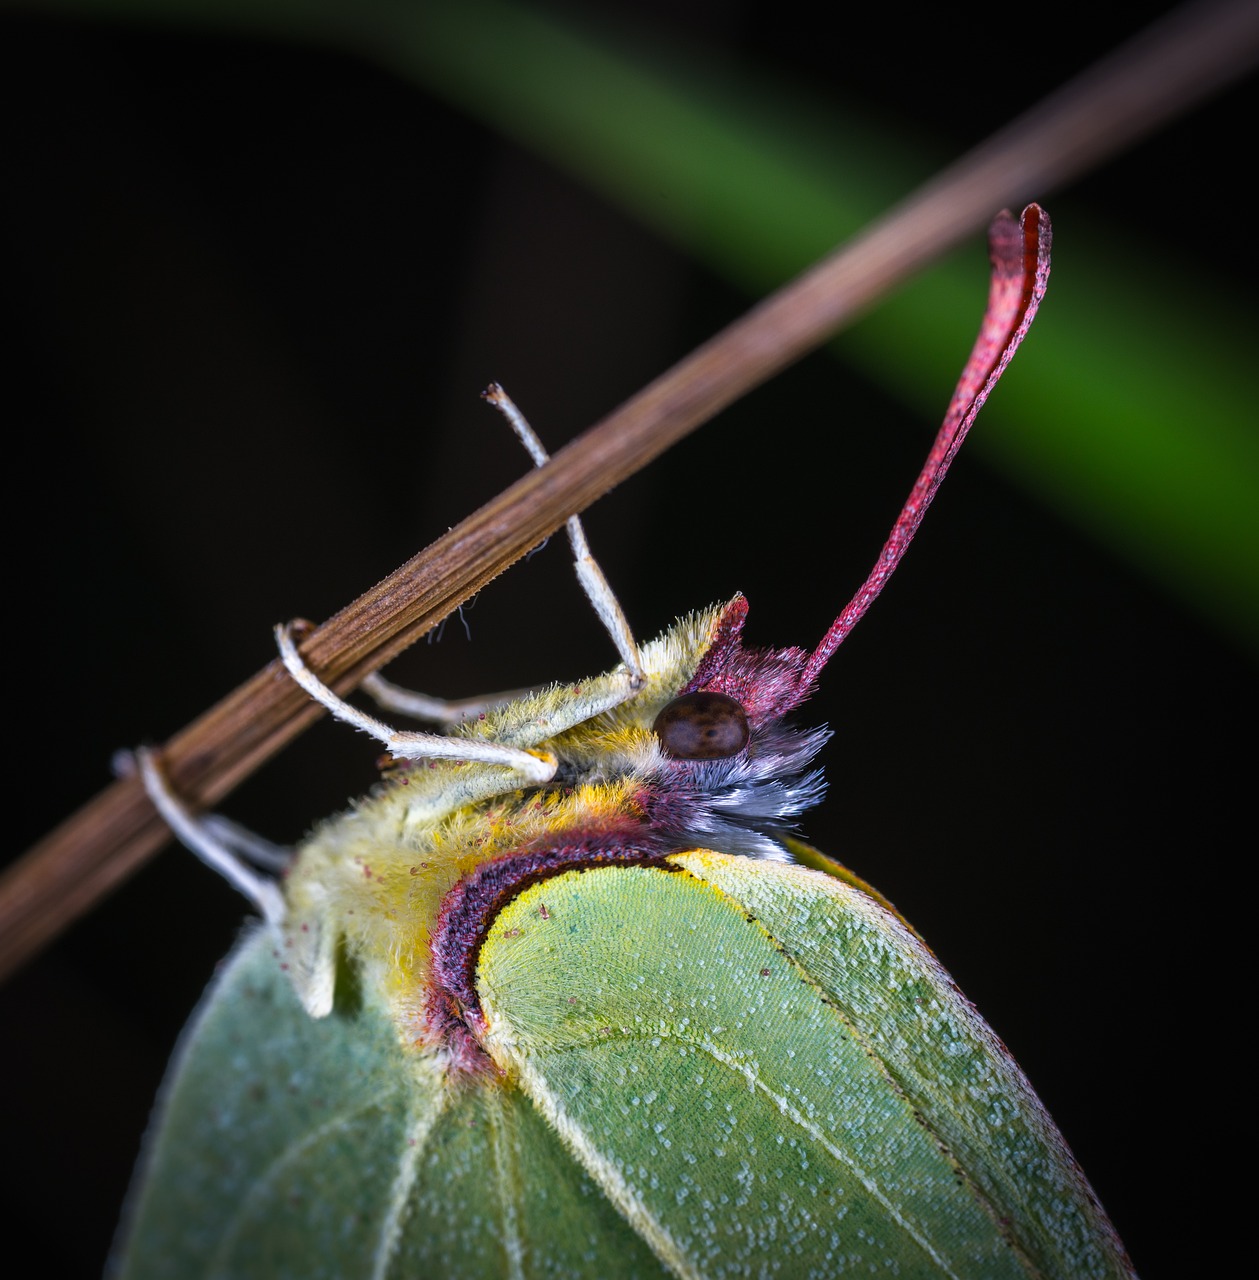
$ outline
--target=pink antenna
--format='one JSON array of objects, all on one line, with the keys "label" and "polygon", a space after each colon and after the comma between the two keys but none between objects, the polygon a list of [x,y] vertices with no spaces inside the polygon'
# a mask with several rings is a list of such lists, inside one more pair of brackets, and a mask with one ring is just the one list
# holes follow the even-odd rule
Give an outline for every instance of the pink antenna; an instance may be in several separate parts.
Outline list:
[{"label": "pink antenna", "polygon": [[976,417],[1031,325],[1048,282],[1051,235],[1050,219],[1037,204],[1029,204],[1017,223],[1009,210],[998,214],[989,228],[989,248],[992,270],[988,302],[981,328],[927,460],[869,576],[826,633],[805,666],[799,688],[809,689],[823,666],[875,600],[904,555],[952,461]]}]

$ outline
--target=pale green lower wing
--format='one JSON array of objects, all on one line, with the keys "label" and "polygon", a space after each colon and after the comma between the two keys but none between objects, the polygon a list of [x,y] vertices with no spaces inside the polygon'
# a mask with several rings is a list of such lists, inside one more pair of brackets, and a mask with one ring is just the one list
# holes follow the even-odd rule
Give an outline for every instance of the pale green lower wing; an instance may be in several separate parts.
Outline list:
[{"label": "pale green lower wing", "polygon": [[663,1276],[718,1276],[1101,1277],[1130,1275],[1123,1252],[1055,1128],[1006,1052],[909,929],[855,885],[807,869],[699,852],[674,857],[675,869],[612,867],[565,874],[527,889],[494,920],[477,971],[491,1048],[507,1074],[447,1075],[435,1057],[406,1046],[349,972],[338,977],[338,1005],[327,1019],[309,1019],[295,998],[270,932],[256,929],[227,962],[182,1042],[164,1089],[115,1268],[123,1277],[404,1277]]},{"label": "pale green lower wing", "polygon": [[343,974],[333,1015],[314,1021],[298,1005],[267,930],[257,929],[225,964],[183,1039],[162,1094],[113,1270],[127,1280],[155,1277],[302,1280],[392,1277],[606,1276],[660,1278],[662,1269],[519,1092],[487,1077],[448,1083],[431,1060],[402,1050],[390,1026]]},{"label": "pale green lower wing", "polygon": [[1018,1069],[921,943],[892,914],[851,885],[808,869],[695,852],[672,859],[679,869],[609,868],[573,873],[534,885],[500,914],[481,953],[478,977],[494,1049],[581,1163],[660,1256],[682,1277],[889,1275],[905,1276],[1104,1278],[1131,1274],[1121,1248],[1059,1135]]}]

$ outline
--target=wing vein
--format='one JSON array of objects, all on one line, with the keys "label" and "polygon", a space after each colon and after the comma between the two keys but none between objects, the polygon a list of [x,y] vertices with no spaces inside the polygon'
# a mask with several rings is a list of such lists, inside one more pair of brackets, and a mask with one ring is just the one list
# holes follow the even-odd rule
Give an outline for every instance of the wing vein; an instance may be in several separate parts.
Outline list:
[{"label": "wing vein", "polygon": [[445,1107],[446,1093],[439,1090],[437,1104],[409,1117],[405,1138],[381,1227],[381,1235],[373,1260],[371,1280],[384,1280],[398,1248],[403,1224],[403,1215],[415,1184],[419,1159],[425,1147],[428,1136]]}]

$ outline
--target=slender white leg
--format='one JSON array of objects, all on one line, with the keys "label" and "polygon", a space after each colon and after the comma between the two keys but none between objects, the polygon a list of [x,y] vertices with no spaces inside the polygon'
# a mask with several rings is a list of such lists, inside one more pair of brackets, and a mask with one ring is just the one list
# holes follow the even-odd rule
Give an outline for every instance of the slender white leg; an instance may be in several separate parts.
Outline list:
[{"label": "slender white leg", "polygon": [[481,697],[456,700],[446,700],[403,688],[375,673],[364,678],[360,686],[382,709],[432,723],[454,725],[475,718],[485,711],[520,699],[535,691],[528,689],[514,690]]},{"label": "slender white leg", "polygon": [[449,759],[480,762],[505,766],[519,773],[523,782],[535,785],[547,782],[555,773],[557,761],[552,757],[482,740],[449,737],[412,731],[399,731],[347,703],[326,686],[306,666],[298,653],[287,624],[280,624],[274,631],[283,662],[293,679],[313,698],[328,709],[334,717],[367,733],[379,741],[395,757],[407,759]]},{"label": "slender white leg", "polygon": [[[630,676],[631,691],[640,687],[645,679],[635,641],[626,616],[599,565],[592,555],[579,517],[567,520],[567,532],[573,551],[577,576],[585,594],[615,645]],[[363,680],[361,688],[384,710],[438,725],[456,725],[479,715],[485,710],[515,701],[533,691],[517,690],[481,697],[449,701],[400,687],[374,672]],[[383,724],[354,710],[331,693],[304,668],[298,682],[339,718],[353,724],[389,745],[387,734],[399,738]],[[498,383],[490,385],[483,397],[501,411],[538,467],[549,461],[549,454],[525,418]],[[424,735],[405,735],[416,745],[430,740]],[[418,755],[451,755],[448,751],[419,751]],[[306,679],[316,682],[322,692],[316,693]],[[475,758],[461,751],[458,758]],[[342,715],[342,708],[348,708],[350,714]]]},{"label": "slender white leg", "polygon": [[[573,516],[567,520],[567,532],[574,555],[576,572],[583,589],[601,622],[613,641],[631,678],[631,684],[634,689],[640,688],[645,679],[636,644],[623,610],[604,574],[592,555],[579,517]],[[511,426],[537,466],[542,467],[549,459],[549,454],[527,421],[501,387],[494,382],[483,394],[486,400],[500,410]]]},{"label": "slender white leg", "polygon": [[[135,753],[140,775],[150,800],[171,829],[188,848],[250,900],[268,921],[279,924],[284,918],[286,909],[281,892],[274,882],[258,874],[243,862],[232,847],[233,840],[224,840],[222,822],[195,817],[170,788],[151,750],[141,749]],[[228,824],[238,833],[244,829]]]},{"label": "slender white leg", "polygon": [[198,819],[208,832],[224,846],[248,864],[276,874],[285,871],[293,860],[293,849],[288,846],[278,845],[219,813],[208,813]]}]

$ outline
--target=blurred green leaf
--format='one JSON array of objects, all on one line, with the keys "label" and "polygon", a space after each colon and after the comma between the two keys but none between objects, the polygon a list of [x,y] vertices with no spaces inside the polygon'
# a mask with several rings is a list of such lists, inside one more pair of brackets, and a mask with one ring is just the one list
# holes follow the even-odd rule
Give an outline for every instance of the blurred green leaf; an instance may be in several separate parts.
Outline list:
[{"label": "blurred green leaf", "polygon": [[[753,297],[774,288],[933,174],[921,142],[898,136],[826,98],[639,31],[602,31],[497,0],[418,4],[371,2],[349,9],[307,0],[59,0],[59,7],[78,13],[188,21],[355,49],[414,81],[582,179]],[[1242,339],[1250,326],[1241,308],[1137,238],[1132,228],[1084,228],[1058,220],[1052,300],[1017,371],[995,398],[977,446],[1008,474],[1245,645],[1259,646],[1259,447],[1252,422],[1259,381]],[[885,303],[837,342],[843,357],[933,421],[982,302],[974,293],[973,253],[951,257]]]},{"label": "blurred green leaf", "polygon": [[[455,6],[436,10],[424,52],[409,46],[397,61],[467,110],[580,175],[720,274],[756,295],[770,290],[864,225],[933,172],[914,145],[788,86],[691,58],[672,62],[641,44],[629,55],[623,34],[611,48],[518,7]],[[1052,300],[1019,369],[995,398],[978,445],[1020,482],[1237,636],[1259,643],[1259,444],[1252,426],[1259,381],[1241,346],[1247,317],[1170,263],[1143,256],[1127,231],[1057,226]],[[838,340],[837,350],[932,421],[982,301],[975,293],[973,253],[951,256]],[[934,375],[906,379],[907,366]]]}]

